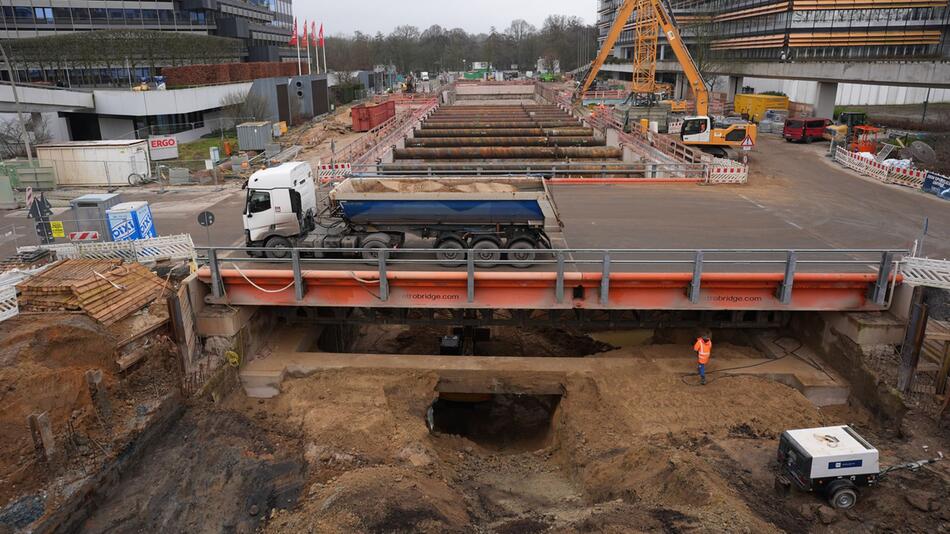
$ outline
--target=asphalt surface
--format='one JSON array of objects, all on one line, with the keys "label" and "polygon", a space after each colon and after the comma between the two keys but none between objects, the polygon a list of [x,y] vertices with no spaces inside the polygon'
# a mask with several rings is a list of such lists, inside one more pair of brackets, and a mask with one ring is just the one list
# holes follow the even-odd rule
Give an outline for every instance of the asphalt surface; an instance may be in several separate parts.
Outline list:
[{"label": "asphalt surface", "polygon": [[[691,249],[888,248],[909,249],[920,235],[925,217],[929,217],[929,230],[925,243],[925,254],[939,258],[950,258],[950,202],[900,186],[884,185],[841,168],[824,156],[828,144],[797,145],[764,134],[752,159],[753,175],[748,185],[735,186],[659,185],[565,185],[552,187],[562,220],[567,247],[577,249]],[[241,213],[245,195],[236,182],[221,188],[207,186],[179,188],[162,194],[156,189],[122,190],[124,200],[149,200],[157,229],[161,235],[191,233],[196,245],[235,246],[242,243]],[[37,239],[24,210],[0,212],[0,257],[14,253],[16,245],[37,244]],[[198,213],[207,210],[216,214],[216,222],[209,233],[197,223]],[[69,208],[56,208],[52,220],[66,220],[67,232],[71,229]],[[85,190],[55,194],[60,199],[101,191]],[[15,240],[9,229],[15,225],[18,236]]]}]

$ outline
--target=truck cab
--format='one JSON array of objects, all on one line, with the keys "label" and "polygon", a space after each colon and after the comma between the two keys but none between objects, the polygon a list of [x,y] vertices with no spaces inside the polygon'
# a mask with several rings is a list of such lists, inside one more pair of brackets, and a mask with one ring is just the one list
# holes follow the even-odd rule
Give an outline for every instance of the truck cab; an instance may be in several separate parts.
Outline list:
[{"label": "truck cab", "polygon": [[297,239],[304,236],[315,228],[317,207],[313,172],[309,164],[304,162],[294,162],[259,171],[251,176],[246,187],[246,200],[243,217],[247,248],[267,248],[271,257],[280,258],[287,254],[286,249],[293,247]]}]

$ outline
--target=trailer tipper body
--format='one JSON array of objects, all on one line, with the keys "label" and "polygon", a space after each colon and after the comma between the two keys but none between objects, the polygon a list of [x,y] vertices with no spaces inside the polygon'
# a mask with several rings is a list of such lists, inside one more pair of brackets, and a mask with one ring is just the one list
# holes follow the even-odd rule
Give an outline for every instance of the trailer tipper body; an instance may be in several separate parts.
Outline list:
[{"label": "trailer tipper body", "polygon": [[[536,250],[551,248],[548,232],[559,231],[561,226],[553,200],[543,178],[350,178],[329,192],[328,206],[318,214],[312,172],[308,180],[293,179],[283,175],[301,174],[300,163],[291,163],[256,174],[249,180],[245,224],[248,248],[261,248],[260,254],[275,258],[286,258],[290,247],[337,249],[342,253],[374,260],[382,249],[404,248],[408,237],[431,242],[421,246],[437,248],[436,256],[444,265],[456,265],[466,258],[468,249],[472,249],[479,266],[491,266],[506,260],[524,266],[536,257]],[[269,222],[280,217],[284,224],[274,225]],[[281,202],[263,202],[264,196]]]}]

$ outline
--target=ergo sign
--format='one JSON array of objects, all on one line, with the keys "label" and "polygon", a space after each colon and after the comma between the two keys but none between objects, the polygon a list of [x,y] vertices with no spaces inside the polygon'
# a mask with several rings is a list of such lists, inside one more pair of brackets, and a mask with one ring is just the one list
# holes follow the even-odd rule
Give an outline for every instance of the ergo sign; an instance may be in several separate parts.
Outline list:
[{"label": "ergo sign", "polygon": [[161,136],[157,137],[149,137],[149,143],[150,155],[152,160],[163,160],[176,159],[179,157],[178,142],[174,136]]}]

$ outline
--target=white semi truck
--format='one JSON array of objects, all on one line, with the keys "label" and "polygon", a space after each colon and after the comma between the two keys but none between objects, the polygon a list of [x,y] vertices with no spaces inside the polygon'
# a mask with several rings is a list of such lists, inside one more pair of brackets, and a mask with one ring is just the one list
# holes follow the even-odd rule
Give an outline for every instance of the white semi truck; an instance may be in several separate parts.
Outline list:
[{"label": "white semi truck", "polygon": [[491,267],[506,259],[524,268],[536,258],[536,250],[551,248],[548,231],[560,231],[561,224],[544,180],[540,178],[359,178],[346,180],[327,194],[325,205],[319,207],[314,175],[308,163],[294,162],[257,172],[248,180],[244,222],[246,245],[256,255],[279,259],[290,257],[289,248],[336,249],[370,260],[377,258],[379,249],[403,248],[408,236],[434,242],[437,258],[445,265],[457,265],[466,259],[468,249],[473,249],[478,266]]}]

